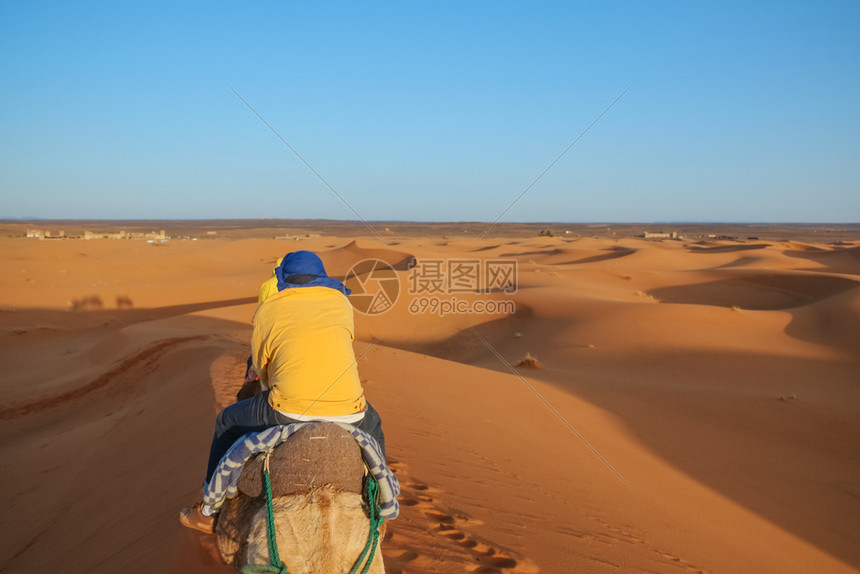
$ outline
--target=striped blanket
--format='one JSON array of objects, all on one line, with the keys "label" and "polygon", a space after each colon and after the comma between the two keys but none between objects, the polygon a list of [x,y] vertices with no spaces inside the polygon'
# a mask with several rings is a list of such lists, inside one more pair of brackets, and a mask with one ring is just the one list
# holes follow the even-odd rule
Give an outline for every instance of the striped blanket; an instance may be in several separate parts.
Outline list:
[{"label": "striped blanket", "polygon": [[[235,497],[237,493],[237,484],[244,464],[253,455],[265,452],[284,442],[299,429],[315,423],[311,421],[272,427],[258,433],[249,433],[238,439],[221,460],[208,484],[204,488],[204,504],[218,510],[226,499]],[[399,513],[399,505],[397,499],[400,489],[397,479],[388,467],[377,443],[371,436],[351,425],[344,423],[333,423],[342,427],[351,434],[359,445],[368,468],[379,484],[378,502],[381,516],[387,520],[395,519]]]}]

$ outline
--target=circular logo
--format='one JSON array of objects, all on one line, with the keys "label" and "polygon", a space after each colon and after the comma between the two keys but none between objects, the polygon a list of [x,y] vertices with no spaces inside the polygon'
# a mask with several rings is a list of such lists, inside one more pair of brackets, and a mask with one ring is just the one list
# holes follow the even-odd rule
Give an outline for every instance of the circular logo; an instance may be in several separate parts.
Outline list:
[{"label": "circular logo", "polygon": [[399,279],[393,267],[380,259],[366,259],[355,263],[345,276],[344,284],[352,291],[349,298],[354,308],[361,313],[370,315],[383,314],[393,307],[399,295],[400,287]]}]

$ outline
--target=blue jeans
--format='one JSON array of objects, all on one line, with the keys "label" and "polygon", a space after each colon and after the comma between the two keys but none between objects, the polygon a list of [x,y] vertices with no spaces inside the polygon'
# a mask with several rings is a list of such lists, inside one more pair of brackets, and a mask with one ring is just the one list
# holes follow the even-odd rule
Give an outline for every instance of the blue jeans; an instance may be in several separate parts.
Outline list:
[{"label": "blue jeans", "polygon": [[[290,424],[297,421],[282,414],[271,407],[268,401],[269,390],[260,394],[229,406],[220,412],[216,419],[214,435],[210,451],[206,480],[207,484],[221,459],[238,438],[249,432],[259,432],[274,426]],[[379,444],[384,457],[385,453],[385,440],[380,417],[378,413],[368,401],[365,417],[354,426],[372,436]]]}]

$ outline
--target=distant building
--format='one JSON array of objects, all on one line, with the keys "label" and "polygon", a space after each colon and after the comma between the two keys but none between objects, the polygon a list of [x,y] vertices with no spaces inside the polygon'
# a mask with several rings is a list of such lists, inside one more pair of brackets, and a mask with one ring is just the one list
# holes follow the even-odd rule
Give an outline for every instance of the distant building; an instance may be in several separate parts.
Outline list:
[{"label": "distant building", "polygon": [[126,231],[121,231],[117,233],[94,233],[90,231],[85,230],[83,238],[87,240],[92,239],[122,239],[126,237]]},{"label": "distant building", "polygon": [[26,231],[26,237],[30,238],[45,239],[61,239],[67,237],[64,230],[60,230],[58,233],[54,233],[48,230],[37,230],[31,229]]},{"label": "distant building", "polygon": [[303,239],[310,238],[315,238],[320,237],[320,234],[312,234],[297,234],[293,235],[273,236],[273,239],[278,240],[292,240],[299,241]]},{"label": "distant building", "polygon": [[84,231],[83,238],[87,240],[92,239],[123,239],[165,241],[167,238],[165,230],[146,232],[127,232],[123,230],[118,232],[110,232],[96,233],[89,231]]},{"label": "distant building", "polygon": [[647,239],[679,239],[678,231],[667,232],[659,231],[645,231],[642,236]]},{"label": "distant building", "polygon": [[53,232],[48,230],[28,229],[26,232],[26,238],[47,239],[125,239],[148,240],[166,242],[169,238],[164,230],[145,232],[129,232],[125,231],[113,232],[94,232],[87,230],[83,231],[83,235],[67,235],[65,231]]}]

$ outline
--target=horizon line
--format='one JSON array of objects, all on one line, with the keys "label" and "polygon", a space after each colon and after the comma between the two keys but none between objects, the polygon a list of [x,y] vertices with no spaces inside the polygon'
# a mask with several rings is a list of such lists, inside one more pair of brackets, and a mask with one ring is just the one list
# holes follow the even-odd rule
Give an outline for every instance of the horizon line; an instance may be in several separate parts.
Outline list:
[{"label": "horizon line", "polygon": [[[0,223],[19,223],[38,222],[53,223],[145,222],[314,222],[365,225],[361,220],[324,218],[287,218],[269,217],[247,218],[228,218],[224,217],[208,218],[63,218],[38,217],[0,217]],[[587,225],[591,226],[630,225],[803,225],[807,226],[822,225],[845,225],[849,226],[860,225],[860,221],[767,221],[745,220],[666,220],[644,221],[581,220],[583,221],[518,221],[500,222],[496,225]],[[485,224],[489,222],[480,220],[421,220],[399,219],[369,219],[365,221],[376,223],[439,224]]]}]

